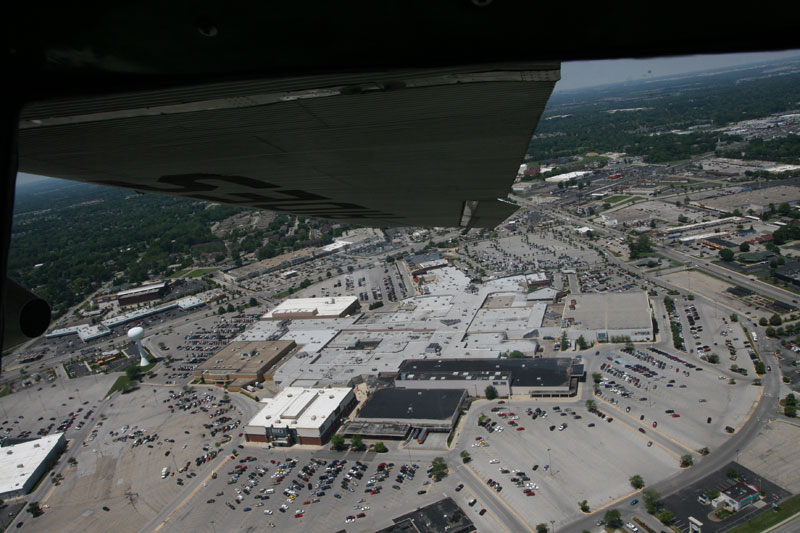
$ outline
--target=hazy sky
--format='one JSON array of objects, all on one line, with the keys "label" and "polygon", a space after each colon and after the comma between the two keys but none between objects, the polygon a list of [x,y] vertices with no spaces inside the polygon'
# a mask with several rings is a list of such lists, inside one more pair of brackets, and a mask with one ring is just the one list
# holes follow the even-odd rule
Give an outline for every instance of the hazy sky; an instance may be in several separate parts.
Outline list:
[{"label": "hazy sky", "polygon": [[647,59],[630,59],[568,62],[562,63],[562,77],[556,86],[555,91],[560,91],[620,82],[641,80],[658,77],[761,62],[800,56],[800,49],[778,52],[685,56]]},{"label": "hazy sky", "polygon": [[[800,56],[800,50],[789,50],[791,51],[755,53],[688,56],[646,59],[629,59],[594,61],[562,62],[562,77],[556,86],[555,91],[560,91],[619,82],[640,80],[651,78],[761,62]],[[47,178],[21,173],[18,173],[17,183],[29,183]]]}]

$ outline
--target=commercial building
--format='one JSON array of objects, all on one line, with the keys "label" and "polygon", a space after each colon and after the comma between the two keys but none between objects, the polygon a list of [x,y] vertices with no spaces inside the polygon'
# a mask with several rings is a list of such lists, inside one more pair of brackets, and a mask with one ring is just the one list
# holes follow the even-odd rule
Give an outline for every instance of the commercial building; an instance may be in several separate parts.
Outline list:
[{"label": "commercial building", "polygon": [[284,358],[291,354],[297,345],[293,340],[285,341],[281,340],[275,341],[266,341],[233,342],[201,364],[194,371],[194,378],[211,385],[227,386],[229,391],[236,392],[256,382],[263,382],[266,374]]},{"label": "commercial building", "polygon": [[350,412],[357,402],[352,388],[312,388],[288,387],[272,398],[262,400],[264,407],[245,427],[245,438],[247,442],[268,443],[277,446],[290,446],[294,444],[309,444],[322,445],[336,429],[341,419]]},{"label": "commercial building", "polygon": [[725,505],[737,512],[747,506],[760,500],[760,493],[757,487],[751,484],[739,482],[721,491],[719,496],[711,502],[714,508]]},{"label": "commercial building", "polygon": [[146,285],[117,293],[117,299],[120,306],[127,306],[159,299],[166,295],[169,291],[169,285],[167,281],[158,283]]},{"label": "commercial building", "polygon": [[[361,408],[355,420],[358,423],[367,423],[377,426],[403,424],[416,428],[426,429],[437,432],[450,432],[455,425],[462,405],[468,396],[465,389],[438,390],[434,389],[416,389],[388,387],[375,390]],[[349,434],[353,433],[353,429],[349,424],[345,432]]]},{"label": "commercial building", "polygon": [[523,395],[534,397],[567,397],[577,395],[578,383],[585,381],[585,370],[580,360],[569,358],[516,359],[494,358],[490,359],[447,359],[407,360],[400,364],[395,381],[396,388],[448,390],[466,390],[468,395],[477,397],[485,396],[486,387],[493,386],[500,396]]},{"label": "commercial building", "polygon": [[272,310],[260,317],[265,320],[340,318],[356,312],[360,307],[358,296],[342,296],[340,297],[308,298],[300,298],[288,299]]},{"label": "commercial building", "polygon": [[377,533],[469,533],[476,531],[476,527],[468,516],[451,498],[448,497],[401,516],[393,519],[393,524],[376,532]]},{"label": "commercial building", "polygon": [[55,461],[59,454],[66,444],[65,433],[57,433],[37,439],[0,448],[0,498],[5,499],[21,496],[28,493]]},{"label": "commercial building", "polygon": [[562,319],[565,326],[570,328],[576,335],[581,334],[589,341],[596,338],[599,342],[607,342],[617,338],[626,337],[633,341],[652,341],[654,337],[651,308],[647,294],[644,290],[624,293],[595,293],[573,294],[565,297],[565,305]]}]

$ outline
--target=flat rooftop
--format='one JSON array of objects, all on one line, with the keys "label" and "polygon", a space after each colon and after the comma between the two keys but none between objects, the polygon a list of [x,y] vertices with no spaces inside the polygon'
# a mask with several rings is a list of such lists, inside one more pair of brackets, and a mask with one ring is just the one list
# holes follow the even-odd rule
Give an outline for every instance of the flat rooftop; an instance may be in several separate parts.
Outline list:
[{"label": "flat rooftop", "polygon": [[[647,295],[644,291],[620,293],[589,293],[568,295],[564,299],[564,307],[563,320],[572,320],[577,329],[592,330],[650,329],[652,329],[651,312]],[[574,309],[570,308],[574,299]]]},{"label": "flat rooftop", "polygon": [[377,532],[378,533],[397,533],[401,532],[428,533],[440,533],[446,531],[450,533],[468,533],[476,530],[474,524],[453,499],[449,497],[393,519],[394,524]]},{"label": "flat rooftop", "polygon": [[287,427],[297,429],[317,429],[326,421],[332,412],[343,403],[348,395],[352,393],[352,389],[343,387],[335,388],[313,388],[287,387],[274,397],[262,400],[264,407],[249,421],[248,426],[277,427]]},{"label": "flat rooftop", "polygon": [[458,408],[465,393],[464,389],[440,390],[416,389],[385,388],[376,390],[366,402],[359,413],[357,419],[396,419],[400,420],[413,419],[444,420],[450,419]]},{"label": "flat rooftop", "polygon": [[196,370],[208,374],[222,373],[229,374],[242,374],[247,375],[259,373],[266,366],[273,364],[280,358],[289,353],[296,345],[295,341],[287,340],[270,341],[256,341],[244,342],[234,341],[199,365]]},{"label": "flat rooftop", "polygon": [[339,297],[307,298],[293,298],[285,301],[272,310],[263,315],[261,319],[271,320],[282,318],[293,318],[292,314],[312,314],[318,317],[338,317],[344,314],[351,305],[358,304],[359,300],[357,296],[341,296]]},{"label": "flat rooftop", "polygon": [[[534,386],[551,387],[568,386],[575,362],[574,358],[560,358],[524,359],[449,359],[405,360],[398,369],[398,380],[471,380],[506,379],[510,376],[512,386]],[[577,372],[579,365],[575,366]]]},{"label": "flat rooftop", "polygon": [[65,433],[56,433],[30,441],[0,448],[0,495],[21,489],[62,438]]}]

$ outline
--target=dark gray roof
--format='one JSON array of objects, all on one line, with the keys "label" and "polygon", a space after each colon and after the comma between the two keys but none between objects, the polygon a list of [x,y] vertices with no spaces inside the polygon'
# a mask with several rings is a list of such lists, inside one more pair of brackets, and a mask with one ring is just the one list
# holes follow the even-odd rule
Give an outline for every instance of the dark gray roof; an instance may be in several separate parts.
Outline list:
[{"label": "dark gray roof", "polygon": [[372,418],[383,419],[415,419],[446,420],[451,418],[459,407],[462,398],[466,393],[465,389],[442,390],[414,389],[385,388],[376,390],[361,409],[357,419],[368,419]]},{"label": "dark gray roof", "polygon": [[[511,374],[511,386],[540,386],[551,387],[568,385],[574,362],[573,358],[511,359],[491,358],[493,359],[446,359],[406,360],[402,362],[398,370],[398,380],[411,379],[430,379],[434,377],[446,379],[465,379],[470,375],[475,379],[481,379],[487,376],[494,376],[499,371],[501,376]],[[576,365],[576,371],[580,365]]]},{"label": "dark gray roof", "polygon": [[440,533],[446,531],[450,533],[466,533],[475,531],[475,526],[466,514],[452,499],[448,497],[404,515],[393,519],[394,525],[380,530],[375,533],[398,533],[402,532],[427,533]]}]

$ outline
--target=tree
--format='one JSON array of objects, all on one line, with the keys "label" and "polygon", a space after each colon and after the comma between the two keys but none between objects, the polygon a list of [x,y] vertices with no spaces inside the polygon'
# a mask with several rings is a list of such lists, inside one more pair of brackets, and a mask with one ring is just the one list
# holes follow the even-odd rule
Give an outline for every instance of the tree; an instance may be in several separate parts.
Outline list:
[{"label": "tree", "polygon": [[733,251],[729,249],[726,248],[719,251],[719,255],[722,260],[726,262],[730,262],[733,261],[735,255]]},{"label": "tree", "polygon": [[599,384],[602,380],[602,374],[598,372],[596,372],[592,374],[592,377],[595,384]]},{"label": "tree", "polygon": [[466,464],[470,462],[471,461],[471,457],[469,453],[465,450],[460,453],[460,455],[464,464]]},{"label": "tree", "polygon": [[488,385],[485,390],[486,398],[489,400],[493,400],[497,398],[498,394],[497,390],[494,386]]},{"label": "tree", "polygon": [[746,242],[742,242],[739,247],[740,251],[744,253],[749,252],[750,250],[750,245]]},{"label": "tree", "polygon": [[374,446],[374,451],[377,453],[384,453],[388,452],[388,448],[386,446],[383,442],[377,442]]},{"label": "tree", "polygon": [[686,454],[681,457],[681,461],[680,463],[681,467],[688,467],[693,465],[693,459],[692,455],[688,454]]},{"label": "tree", "polygon": [[560,350],[563,351],[567,350],[569,346],[569,342],[567,336],[566,331],[564,331],[561,338],[560,343]]},{"label": "tree", "polygon": [[590,400],[586,400],[585,405],[588,411],[593,413],[596,409],[596,404],[595,400],[589,399]]},{"label": "tree", "polygon": [[718,364],[720,360],[718,355],[716,354],[711,354],[706,357],[706,358],[708,362],[714,364]]},{"label": "tree", "polygon": [[331,438],[331,443],[333,450],[340,451],[344,449],[345,439],[343,435],[336,433]]},{"label": "tree", "polygon": [[638,474],[633,476],[629,479],[631,486],[636,489],[640,489],[644,487],[644,482],[643,478],[639,475]]},{"label": "tree", "polygon": [[782,320],[780,316],[776,313],[775,313],[770,317],[769,322],[769,324],[773,326],[779,326],[782,324]]},{"label": "tree", "polygon": [[660,505],[661,495],[659,492],[653,489],[645,489],[642,494],[646,505],[647,510],[650,514],[654,514],[657,510]]},{"label": "tree", "polygon": [[580,349],[580,350],[584,350],[588,348],[588,344],[583,336],[581,334],[577,340],[577,343]]},{"label": "tree", "polygon": [[790,406],[788,405],[784,407],[784,415],[790,418],[795,418],[797,415],[797,408],[794,406]]},{"label": "tree", "polygon": [[218,309],[217,314],[220,315],[224,314],[225,312],[225,311],[224,307],[220,306]]},{"label": "tree", "polygon": [[611,509],[604,514],[604,519],[608,526],[612,528],[622,528],[623,524],[620,511],[616,509]]},{"label": "tree", "polygon": [[738,315],[734,313],[735,314],[731,314],[730,317],[731,322],[738,322]]},{"label": "tree", "polygon": [[793,406],[797,407],[798,401],[796,397],[793,393],[789,393],[785,398],[784,401],[784,405],[789,406]]},{"label": "tree", "polygon": [[[548,527],[546,523],[541,523],[536,525],[536,532],[539,533],[548,533]],[[563,184],[559,181],[559,185]]]},{"label": "tree", "polygon": [[432,462],[431,474],[436,481],[438,481],[447,476],[449,472],[449,470],[444,460],[444,458],[440,457],[436,457]]},{"label": "tree", "polygon": [[765,333],[767,337],[775,338],[777,335],[777,331],[772,326],[766,328]]},{"label": "tree", "polygon": [[757,361],[754,366],[755,368],[756,373],[761,375],[765,374],[766,370],[766,365],[761,361]]},{"label": "tree", "polygon": [[767,319],[765,317],[761,317],[759,320],[759,325],[762,326],[766,326],[769,324]]},{"label": "tree", "polygon": [[226,312],[230,313],[235,311],[235,310],[231,302],[227,305]]},{"label": "tree", "polygon": [[507,357],[512,359],[523,358],[525,357],[524,353],[518,350],[515,350],[508,353]]},{"label": "tree", "polygon": [[254,307],[258,306],[258,301],[253,297],[251,297],[248,303],[249,308],[250,307]]},{"label": "tree", "polygon": [[658,514],[657,518],[663,523],[668,526],[674,522],[675,518],[674,513],[667,509],[662,509],[660,513]]},{"label": "tree", "polygon": [[586,499],[578,503],[580,510],[585,513],[589,513],[590,512],[590,508]]},{"label": "tree", "polygon": [[29,513],[34,517],[37,517],[44,513],[43,512],[40,507],[38,502],[30,502],[26,510]]},{"label": "tree", "polygon": [[359,435],[355,435],[351,437],[350,446],[350,448],[354,450],[360,450],[364,448],[363,438]]}]

